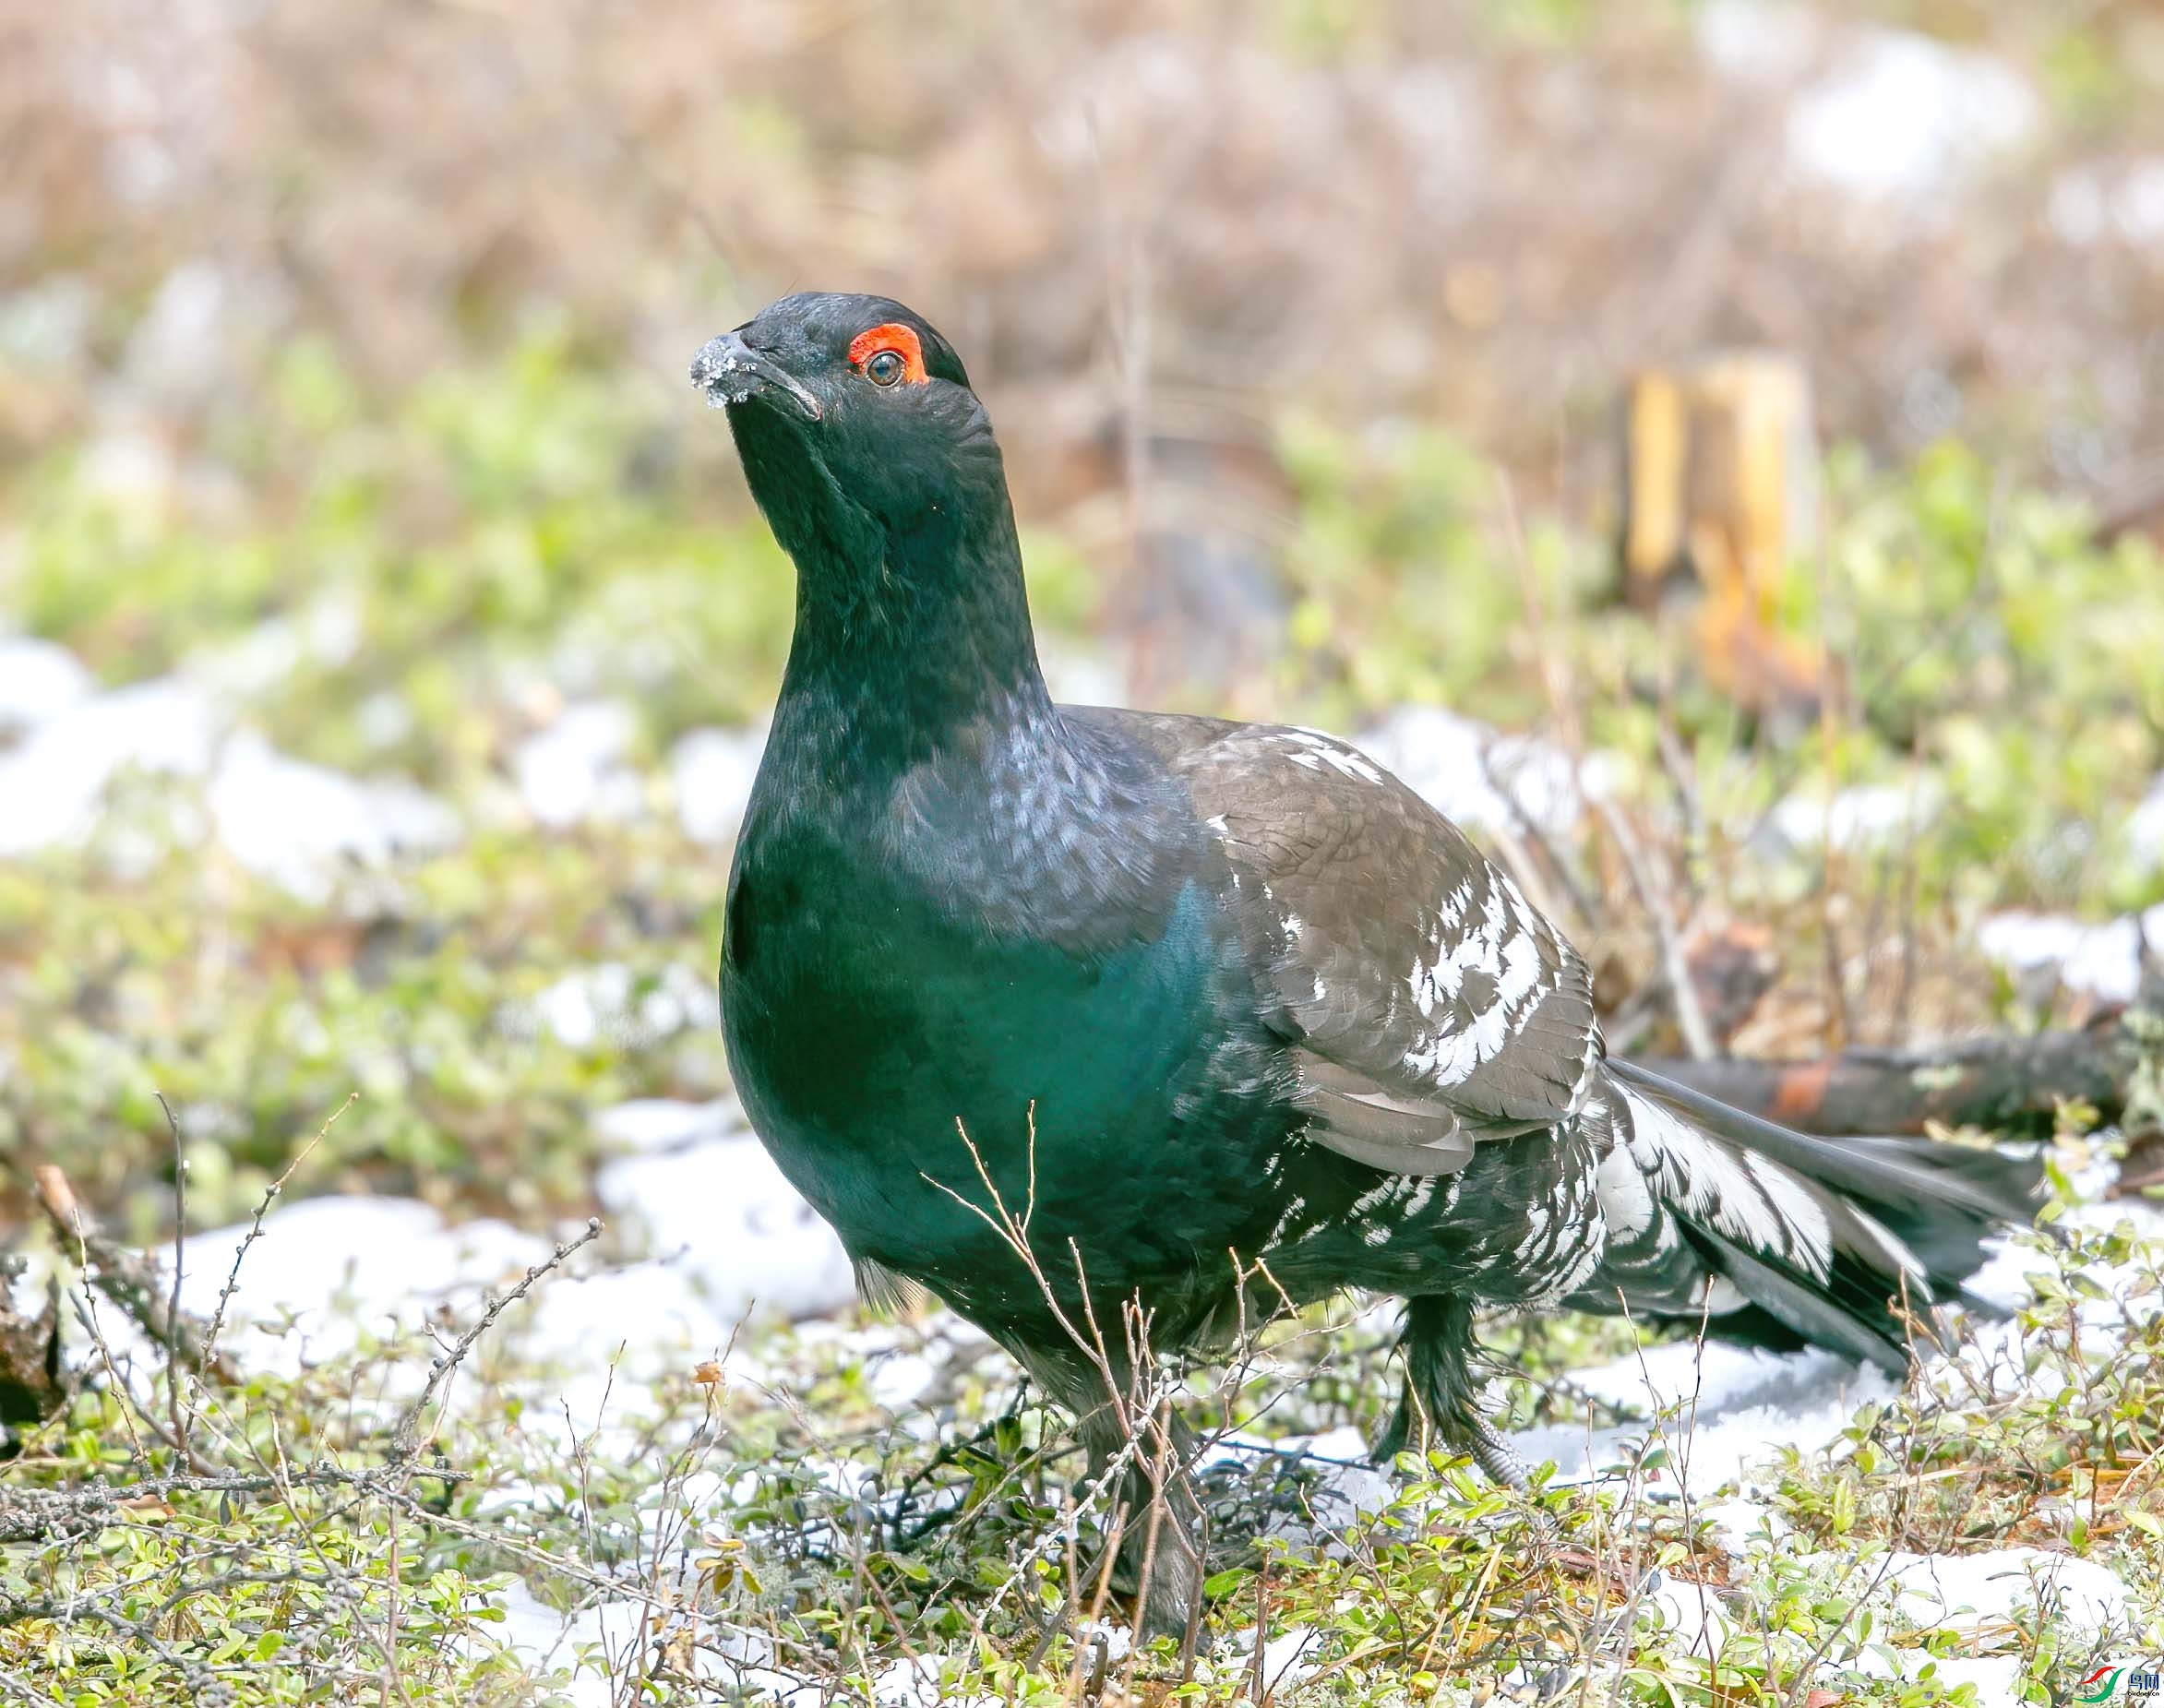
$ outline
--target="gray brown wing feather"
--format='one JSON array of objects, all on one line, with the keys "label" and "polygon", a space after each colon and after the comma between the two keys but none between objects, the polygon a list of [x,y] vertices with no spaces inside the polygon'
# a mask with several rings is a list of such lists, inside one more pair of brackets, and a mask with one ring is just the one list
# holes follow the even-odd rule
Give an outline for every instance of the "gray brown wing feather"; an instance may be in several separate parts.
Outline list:
[{"label": "gray brown wing feather", "polygon": [[1602,1051],[1587,967],[1496,866],[1411,790],[1349,746],[1310,731],[1154,714],[1091,711],[1156,752],[1188,785],[1196,808],[1217,830],[1272,976],[1275,1023],[1294,1045],[1301,1104],[1318,1118],[1313,1137],[1358,1160],[1402,1173],[1444,1173],[1469,1161],[1474,1142],[1552,1126],[1578,1111]]}]

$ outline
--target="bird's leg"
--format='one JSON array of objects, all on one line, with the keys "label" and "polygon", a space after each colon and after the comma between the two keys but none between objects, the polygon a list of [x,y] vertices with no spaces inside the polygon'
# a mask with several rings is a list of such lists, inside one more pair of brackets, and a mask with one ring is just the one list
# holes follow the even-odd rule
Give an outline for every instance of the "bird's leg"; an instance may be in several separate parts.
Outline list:
[{"label": "bird's leg", "polygon": [[1474,1411],[1437,1415],[1429,1411],[1408,1384],[1387,1428],[1372,1451],[1375,1463],[1386,1465],[1409,1445],[1425,1445],[1424,1438],[1451,1451],[1465,1454],[1488,1479],[1500,1485],[1522,1491],[1530,1487],[1531,1471],[1526,1463],[1488,1421]]},{"label": "bird's leg", "polygon": [[[1410,1300],[1403,1342],[1406,1358],[1406,1381],[1398,1409],[1374,1451],[1377,1462],[1387,1463],[1409,1444],[1424,1448],[1430,1443],[1467,1455],[1491,1482],[1524,1493],[1531,1487],[1531,1468],[1477,1409],[1471,1307],[1448,1297],[1422,1297]],[[1540,1563],[1596,1571],[1598,1562],[1568,1546],[1562,1527],[1553,1513],[1536,1502],[1528,1512],[1533,1555]],[[1658,1587],[1659,1574],[1655,1571],[1641,1581],[1644,1588]]]},{"label": "bird's leg", "polygon": [[1488,1421],[1479,1408],[1472,1307],[1464,1300],[1449,1296],[1426,1296],[1410,1299],[1401,1344],[1405,1354],[1406,1378],[1399,1406],[1373,1452],[1378,1463],[1388,1463],[1409,1445],[1434,1445],[1468,1456],[1486,1476],[1500,1486],[1522,1491],[1530,1487],[1531,1468]]},{"label": "bird's leg", "polygon": [[1424,1296],[1410,1299],[1401,1343],[1405,1357],[1405,1380],[1399,1405],[1372,1453],[1378,1463],[1388,1463],[1410,1445],[1424,1449],[1431,1443],[1467,1455],[1485,1475],[1500,1485],[1522,1490],[1529,1485],[1530,1470],[1480,1412],[1474,1360],[1473,1310],[1467,1302],[1450,1296]]},{"label": "bird's leg", "polygon": [[1108,1511],[1120,1537],[1111,1582],[1117,1592],[1138,1598],[1138,1624],[1148,1636],[1181,1636],[1199,1609],[1199,1593],[1203,1575],[1204,1521],[1190,1471],[1197,1444],[1190,1427],[1166,1403],[1154,1416],[1120,1418],[1107,1403],[1083,1419],[1082,1436],[1089,1451],[1093,1484],[1125,1459],[1114,1478]]},{"label": "bird's leg", "polygon": [[[1190,1470],[1199,1447],[1191,1429],[1167,1399],[1157,1398],[1148,1373],[1118,1368],[1108,1374],[1091,1360],[1047,1357],[1042,1349],[1030,1349],[1024,1361],[1040,1386],[1075,1413],[1088,1462],[1087,1488],[1101,1491],[1098,1507],[1108,1534],[1118,1534],[1118,1555],[1109,1565],[1111,1589],[1140,1600],[1136,1622],[1146,1635],[1183,1636],[1199,1611],[1206,1525]],[[1090,1601],[1096,1575],[1090,1574],[1083,1598]]]},{"label": "bird's leg", "polygon": [[1486,1475],[1498,1484],[1523,1492],[1531,1487],[1531,1467],[1485,1418],[1476,1417],[1470,1420],[1471,1439],[1464,1449]]}]

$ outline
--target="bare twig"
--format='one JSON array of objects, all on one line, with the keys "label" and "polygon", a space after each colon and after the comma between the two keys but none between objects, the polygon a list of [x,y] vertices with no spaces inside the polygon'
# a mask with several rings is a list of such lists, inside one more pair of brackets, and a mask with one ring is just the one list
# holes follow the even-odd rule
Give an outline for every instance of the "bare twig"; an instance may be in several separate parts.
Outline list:
[{"label": "bare twig", "polygon": [[168,1418],[173,1438],[183,1454],[192,1458],[187,1431],[182,1416],[180,1358],[175,1349],[180,1343],[181,1300],[186,1214],[186,1186],[187,1165],[180,1123],[161,1091],[156,1097],[167,1121],[173,1151],[174,1174],[174,1222],[173,1242],[173,1267],[163,1340],[167,1353],[166,1370]]},{"label": "bare twig", "polygon": [[1677,928],[1664,899],[1656,893],[1646,858],[1626,819],[1609,801],[1598,800],[1595,804],[1614,838],[1641,903],[1651,921],[1659,946],[1665,980],[1669,987],[1679,1026],[1689,1056],[1697,1060],[1711,1059],[1717,1052],[1691,976]]},{"label": "bare twig", "polygon": [[250,1248],[262,1236],[264,1220],[297,1170],[324,1141],[333,1126],[358,1100],[360,1093],[355,1090],[323,1123],[320,1129],[292,1158],[266,1189],[254,1212],[248,1231],[236,1248],[232,1267],[219,1296],[202,1342],[206,1359],[213,1358],[229,1304],[238,1288],[241,1267]]},{"label": "bare twig", "polygon": [[409,1460],[418,1451],[420,1422],[444,1385],[477,1343],[491,1329],[506,1308],[525,1296],[543,1277],[557,1269],[570,1255],[598,1237],[603,1225],[599,1218],[590,1218],[579,1236],[556,1245],[547,1258],[527,1269],[523,1276],[508,1290],[488,1299],[482,1315],[454,1344],[448,1352],[432,1360],[430,1373],[420,1392],[401,1417],[393,1432],[393,1455]]}]

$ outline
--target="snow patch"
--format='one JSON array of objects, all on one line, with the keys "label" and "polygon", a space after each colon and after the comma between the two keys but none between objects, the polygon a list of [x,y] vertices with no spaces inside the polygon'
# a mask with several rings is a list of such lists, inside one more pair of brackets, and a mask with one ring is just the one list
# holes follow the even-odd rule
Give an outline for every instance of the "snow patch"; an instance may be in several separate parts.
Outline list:
[{"label": "snow patch", "polygon": [[95,685],[90,672],[66,649],[51,641],[31,638],[0,639],[0,738],[35,728],[68,711],[90,696]]},{"label": "snow patch", "polygon": [[330,896],[340,866],[348,860],[380,866],[400,853],[436,852],[456,844],[462,831],[459,817],[448,805],[403,780],[359,781],[330,770],[281,756],[258,735],[243,731],[224,745],[208,791],[209,805],[219,839],[241,865],[306,900],[323,902]]},{"label": "snow patch", "polygon": [[[1532,1464],[1553,1461],[1561,1479],[1583,1482],[1625,1463],[1640,1442],[1667,1443],[1669,1463],[1650,1475],[1651,1490],[1705,1499],[1728,1484],[1748,1483],[1748,1473],[1783,1447],[1809,1451],[1835,1439],[1860,1404],[1892,1398],[1895,1385],[1882,1373],[1821,1349],[1782,1354],[1717,1343],[1676,1342],[1572,1375],[1573,1383],[1594,1396],[1649,1420],[1597,1428],[1584,1425],[1553,1425],[1519,1432],[1510,1439]],[[1650,1421],[1673,1408],[1675,1416]]]},{"label": "snow patch", "polygon": [[0,800],[7,805],[0,818],[0,855],[18,854],[82,840],[92,830],[104,792],[123,770],[199,778],[211,765],[215,723],[210,700],[201,689],[169,676],[77,700],[37,724],[18,747],[0,758]]},{"label": "snow patch", "polygon": [[[709,1356],[728,1341],[736,1323],[751,1311],[795,1318],[837,1312],[855,1299],[854,1270],[838,1239],[782,1176],[729,1101],[695,1105],[653,1100],[607,1110],[597,1122],[604,1138],[634,1150],[600,1169],[596,1193],[625,1236],[649,1235],[651,1257],[606,1269],[580,1261],[545,1278],[504,1323],[502,1334],[536,1360],[578,1368],[577,1397],[598,1400],[611,1357],[622,1348],[630,1372],[640,1379],[682,1367],[685,1356]],[[226,1345],[246,1362],[294,1373],[307,1362],[350,1352],[366,1337],[387,1342],[420,1335],[448,1319],[469,1322],[487,1292],[511,1284],[549,1254],[551,1240],[490,1218],[450,1226],[435,1208],[411,1199],[329,1195],[277,1205],[246,1253],[227,1314]],[[183,1242],[183,1308],[210,1318],[249,1230],[245,1223],[194,1236]],[[877,1385],[886,1403],[912,1403],[937,1375],[924,1356],[886,1343]],[[416,1383],[425,1358],[404,1364]],[[124,1331],[107,1324],[117,1345]]]},{"label": "snow patch", "polygon": [[[436,1210],[416,1200],[370,1196],[331,1196],[284,1203],[264,1220],[260,1237],[247,1249],[237,1289],[228,1305],[226,1344],[251,1364],[266,1363],[294,1375],[309,1361],[351,1351],[366,1332],[387,1340],[417,1334],[441,1308],[472,1306],[485,1290],[512,1282],[549,1253],[549,1242],[491,1218],[448,1226]],[[249,1228],[239,1224],[188,1237],[183,1244],[182,1307],[208,1320],[212,1316]],[[266,1332],[245,1333],[251,1324]]]},{"label": "snow patch", "polygon": [[[2125,821],[2124,834],[2129,849],[2136,858],[2150,866],[2164,866],[2164,775],[2153,780],[2143,799],[2134,809]],[[2164,237],[2164,226],[2160,226],[2159,235]],[[2159,171],[2164,173],[2164,164],[2160,164]]]},{"label": "snow patch", "polygon": [[180,479],[173,452],[164,438],[144,427],[127,426],[102,432],[88,443],[79,459],[78,479],[81,491],[122,509],[149,512],[161,510],[172,502]]},{"label": "snow patch", "polygon": [[683,1262],[646,1260],[616,1267],[560,1272],[544,1282],[536,1308],[508,1326],[508,1333],[523,1354],[561,1372],[561,1380],[551,1389],[581,1417],[598,1413],[608,1391],[612,1362],[620,1379],[648,1382],[717,1356],[727,1344],[735,1320],[716,1311],[699,1296],[694,1273]]},{"label": "snow patch", "polygon": [[1798,88],[1787,115],[1785,139],[1789,160],[1799,171],[1835,188],[1862,197],[1920,199],[1966,175],[1994,154],[2019,147],[2038,133],[2044,104],[2027,80],[2007,62],[1986,53],[1955,47],[1919,32],[1886,28],[1838,29],[1806,7],[1775,0],[1716,0],[1699,14],[1694,30],[1701,54],[1723,77],[1776,94]]},{"label": "snow patch", "polygon": [[[725,1325],[752,1311],[796,1318],[840,1310],[855,1298],[854,1269],[838,1238],[783,1176],[761,1143],[740,1125],[725,1137],[703,1137],[675,1150],[653,1150],[604,1164],[597,1178],[597,1193],[608,1210],[636,1219],[649,1234],[656,1256],[678,1268],[709,1312]],[[685,1105],[686,1129],[710,1134],[723,1105]],[[659,1105],[648,1104],[635,1119],[651,1130],[661,1123]]]},{"label": "snow patch", "polygon": [[680,823],[691,839],[712,846],[731,843],[740,827],[765,745],[765,727],[752,729],[701,728],[686,733],[671,748],[669,766]]},{"label": "snow patch", "polygon": [[1790,157],[1802,171],[1852,195],[1887,198],[1924,198],[2002,151],[2017,148],[2036,134],[2042,116],[2042,104],[2027,81],[2003,61],[1904,30],[1867,30],[1834,69],[1804,89],[1789,114],[1787,140]]},{"label": "snow patch", "polygon": [[[1316,1668],[1305,1657],[1323,1642],[1323,1635],[1309,1625],[1295,1625],[1274,1637],[1263,1637],[1261,1667],[1265,1700],[1303,1681]],[[1251,1656],[1255,1650],[1259,1630],[1253,1627],[1233,1634],[1227,1643],[1237,1653]],[[1254,1664],[1250,1661],[1241,1663],[1241,1672],[1249,1672]]]},{"label": "snow patch", "polygon": [[232,358],[228,335],[242,303],[225,269],[215,261],[197,257],[180,263],[169,270],[129,339],[124,357],[127,393],[169,403],[183,402],[208,395],[215,387],[231,384]]},{"label": "snow patch", "polygon": [[183,666],[190,678],[234,699],[261,694],[281,683],[303,666],[333,670],[352,661],[365,639],[364,612],[359,599],[348,591],[318,595],[301,614],[267,617],[236,639],[193,652]]},{"label": "snow patch", "polygon": [[561,1671],[570,1675],[568,1684],[556,1698],[579,1708],[616,1708],[615,1674],[634,1655],[647,1607],[642,1603],[625,1599],[564,1612],[540,1602],[523,1580],[513,1578],[495,1599],[506,1617],[484,1638],[516,1656],[524,1667],[544,1673]]},{"label": "snow patch", "polygon": [[1925,1630],[2004,1625],[2019,1615],[2043,1607],[2072,1627],[2092,1635],[2126,1628],[2134,1608],[2128,1589],[2112,1572],[2092,1561],[2033,1547],[2014,1547],[1955,1556],[1895,1552],[1889,1557],[1887,1583],[1895,1592],[1895,1611]]},{"label": "snow patch", "polygon": [[[1967,1683],[1975,1687],[1977,1708],[2015,1708],[2026,1700],[2019,1688],[2025,1668],[2020,1655],[1932,1657],[1922,1650],[1895,1650],[1898,1670],[1888,1666],[1887,1673],[1915,1682],[1929,1669],[1935,1680],[1950,1690]],[[1873,1650],[1867,1658],[1876,1658],[1883,1651]],[[1874,1669],[1859,1665],[1858,1670],[1871,1671]]]},{"label": "snow patch", "polygon": [[[1714,1585],[1664,1575],[1658,1584],[1648,1592],[1644,1601],[1656,1616],[1660,1629],[1671,1635],[1676,1651],[1708,1660],[1717,1659],[1735,1630],[1722,1606],[1722,1593]],[[1758,1642],[1760,1633],[1751,1632],[1751,1639]]]},{"label": "snow patch", "polygon": [[544,988],[525,1007],[507,1009],[500,1024],[511,1035],[529,1036],[544,1031],[570,1049],[591,1049],[604,1043],[628,1049],[652,1047],[692,1025],[714,1024],[716,997],[711,981],[675,962],[644,982],[629,967],[613,961],[564,974]]},{"label": "snow patch", "polygon": [[[617,1703],[645,1695],[632,1681],[643,1675],[644,1650],[654,1639],[647,1625],[650,1610],[666,1619],[675,1584],[657,1586],[658,1610],[649,1598],[629,1595],[559,1611],[538,1599],[523,1580],[514,1578],[492,1597],[505,1617],[472,1646],[490,1645],[512,1654],[530,1670],[568,1675],[568,1686],[546,1698],[580,1708],[616,1708]],[[689,1653],[691,1670],[699,1678],[726,1683],[768,1702],[807,1703],[819,1700],[804,1693],[802,1681],[770,1669],[771,1648],[759,1636],[702,1621],[699,1642]]]},{"label": "snow patch", "polygon": [[1714,1538],[1726,1552],[1740,1557],[1744,1555],[1754,1536],[1776,1543],[1789,1533],[1790,1525],[1778,1512],[1752,1499],[1731,1499],[1697,1506],[1693,1516],[1707,1526]]},{"label": "snow patch", "polygon": [[1804,6],[1770,0],[1716,0],[1697,12],[1693,25],[1699,48],[1705,60],[1723,75],[1738,80],[1780,84],[1808,72],[1820,47],[1819,21]]},{"label": "snow patch", "polygon": [[70,273],[54,274],[28,288],[0,295],[0,356],[32,370],[64,371],[82,361],[100,299],[81,276]]},{"label": "snow patch", "polygon": [[[402,851],[432,851],[454,844],[462,828],[450,806],[402,779],[361,780],[281,755],[260,735],[242,731],[223,740],[217,698],[197,682],[171,675],[102,693],[93,692],[89,673],[63,648],[20,639],[0,643],[0,732],[27,731],[13,750],[0,752],[0,856],[82,843],[97,830],[113,785],[129,772],[206,782],[205,804],[219,839],[242,866],[310,901],[328,900],[341,863],[382,864]],[[175,836],[195,836],[193,806],[184,806],[170,827]]]},{"label": "snow patch", "polygon": [[685,1148],[701,1142],[740,1138],[747,1130],[740,1110],[733,1099],[724,1098],[702,1104],[672,1099],[634,1099],[599,1110],[592,1118],[596,1134],[609,1148],[652,1153]]},{"label": "snow patch", "polygon": [[1801,169],[1839,188],[1862,196],[1921,198],[1993,153],[2017,147],[2034,135],[2041,115],[2040,102],[2025,80],[2001,61],[1904,31],[1871,31],[1840,69],[1807,88],[1789,117],[1787,141],[1791,156]]},{"label": "snow patch", "polygon": [[617,701],[585,701],[567,707],[546,729],[520,743],[511,759],[520,794],[535,821],[553,829],[566,829],[589,820],[621,820],[637,817],[643,804],[644,782],[626,760],[638,725],[632,709]]},{"label": "snow patch", "polygon": [[2112,240],[2138,249],[2164,241],[2164,158],[2148,157],[2110,171],[2091,167],[2076,168],[2062,174],[2053,183],[2049,198],[2049,217],[2055,233],[2072,245],[2086,247]]},{"label": "snow patch", "polygon": [[2125,915],[2106,923],[2083,922],[2065,915],[2014,911],[1987,917],[1978,927],[1978,948],[1988,960],[2016,973],[2050,970],[2066,989],[2110,1002],[2129,1002],[2138,994],[2141,979],[2141,955],[2144,935],[2164,955],[2164,903],[2137,915]]},{"label": "snow patch", "polygon": [[1857,785],[1838,791],[1830,800],[1807,791],[1785,797],[1769,813],[1758,853],[1816,852],[1829,841],[1843,852],[1872,852],[1888,848],[1932,822],[1943,799],[1943,787],[1934,779],[1923,778],[1913,787],[1907,784]]},{"label": "snow patch", "polygon": [[[1584,796],[1568,754],[1531,737],[1505,735],[1436,707],[1402,708],[1362,734],[1356,745],[1448,818],[1466,830],[1518,831],[1522,817],[1551,834],[1566,833],[1578,819]],[[1598,794],[1598,778],[1587,775],[1584,792]]]}]

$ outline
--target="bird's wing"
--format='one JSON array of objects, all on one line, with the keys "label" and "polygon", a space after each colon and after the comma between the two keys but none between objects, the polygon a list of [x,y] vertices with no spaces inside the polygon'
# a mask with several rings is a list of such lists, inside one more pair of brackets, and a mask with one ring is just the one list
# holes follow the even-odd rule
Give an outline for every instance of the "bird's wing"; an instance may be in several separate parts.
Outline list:
[{"label": "bird's wing", "polygon": [[1222,839],[1251,949],[1269,961],[1273,1025],[1290,1040],[1301,1077],[1299,1102],[1317,1117],[1310,1137],[1364,1163],[1409,1175],[1449,1172],[1471,1159],[1473,1143],[1557,1125],[1582,1106],[1603,1052],[1587,966],[1498,866],[1409,788],[1350,746],[1312,731],[1142,713],[1094,713],[1156,753],[1187,785],[1196,808]]}]

